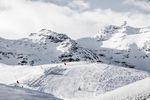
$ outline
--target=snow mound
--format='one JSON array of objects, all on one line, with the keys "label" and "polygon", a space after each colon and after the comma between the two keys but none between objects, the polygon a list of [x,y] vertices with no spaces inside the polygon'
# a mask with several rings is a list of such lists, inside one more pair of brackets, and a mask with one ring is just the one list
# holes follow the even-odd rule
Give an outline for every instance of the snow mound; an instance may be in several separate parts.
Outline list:
[{"label": "snow mound", "polygon": [[93,100],[150,100],[150,88],[149,84],[150,82],[150,78],[147,78],[142,80],[128,85],[117,89],[113,91],[107,92],[107,93],[102,95],[95,99]]},{"label": "snow mound", "polygon": [[0,100],[62,100],[60,99],[59,99],[50,94],[43,93],[31,90],[21,88],[17,87],[12,87],[0,84]]}]

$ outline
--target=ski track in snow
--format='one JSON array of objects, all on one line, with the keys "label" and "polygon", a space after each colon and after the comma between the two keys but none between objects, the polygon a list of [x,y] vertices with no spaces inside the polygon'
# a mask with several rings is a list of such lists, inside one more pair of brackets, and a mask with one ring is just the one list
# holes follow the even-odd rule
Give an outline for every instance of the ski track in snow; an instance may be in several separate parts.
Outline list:
[{"label": "ski track in snow", "polygon": [[22,85],[26,88],[37,90],[43,92],[49,93],[57,96],[57,97],[66,99],[69,98],[71,99],[76,98],[80,99],[80,98],[84,97],[84,100],[95,97],[107,92],[126,85],[145,78],[150,76],[150,74],[146,72],[133,69],[116,66],[105,64],[97,63],[77,62],[73,62],[71,63],[67,63],[66,67],[63,63],[58,64],[54,64],[37,66],[9,66],[2,64],[0,66],[0,83],[11,85],[15,85],[17,79],[18,80],[19,80],[21,84]]}]

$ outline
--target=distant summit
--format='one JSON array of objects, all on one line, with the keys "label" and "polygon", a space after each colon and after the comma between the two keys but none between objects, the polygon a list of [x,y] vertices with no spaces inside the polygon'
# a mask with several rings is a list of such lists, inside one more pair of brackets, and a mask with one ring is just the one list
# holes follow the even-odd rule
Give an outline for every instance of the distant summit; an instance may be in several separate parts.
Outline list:
[{"label": "distant summit", "polygon": [[127,21],[123,21],[125,22],[123,24],[119,26],[113,25],[109,25],[105,27],[95,35],[95,38],[100,41],[104,41],[110,39],[111,38],[113,34],[120,33],[128,35],[138,34],[143,33],[150,32],[150,27],[141,28],[137,28],[130,26],[128,26]]}]

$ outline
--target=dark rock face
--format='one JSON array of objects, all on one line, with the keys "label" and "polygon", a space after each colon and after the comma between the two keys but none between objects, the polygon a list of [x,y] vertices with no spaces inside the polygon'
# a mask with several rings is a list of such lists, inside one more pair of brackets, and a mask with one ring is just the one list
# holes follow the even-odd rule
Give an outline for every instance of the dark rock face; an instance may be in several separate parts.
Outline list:
[{"label": "dark rock face", "polygon": [[68,39],[71,39],[66,35],[61,33],[57,33],[50,30],[43,29],[38,33],[31,33],[30,36],[32,37],[37,36],[41,38],[41,39],[44,38],[46,40],[50,40],[50,42],[52,42],[57,43],[62,42]]},{"label": "dark rock face", "polygon": [[58,37],[54,37],[50,35],[51,36],[47,36],[47,40],[48,39],[52,40],[50,41],[56,43],[65,41],[65,40],[69,38],[65,35],[61,34],[59,34]]}]

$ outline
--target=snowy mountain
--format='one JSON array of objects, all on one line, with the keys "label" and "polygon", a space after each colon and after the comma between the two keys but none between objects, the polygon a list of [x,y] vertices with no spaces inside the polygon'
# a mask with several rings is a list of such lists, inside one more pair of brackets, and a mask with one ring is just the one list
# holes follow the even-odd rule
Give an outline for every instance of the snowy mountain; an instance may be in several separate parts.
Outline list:
[{"label": "snowy mountain", "polygon": [[113,25],[107,26],[94,36],[92,37],[82,38],[78,40],[74,40],[69,37],[66,35],[61,33],[57,33],[50,30],[43,29],[37,33],[32,33],[26,38],[21,39],[17,40],[9,40],[1,38],[0,39],[0,62],[5,64],[12,65],[38,65],[55,63],[68,62],[79,61],[98,62],[117,65],[126,67],[139,69],[147,71],[150,71],[150,66],[149,68],[150,62],[150,33],[150,27],[141,28],[137,28],[133,27],[127,25],[127,22],[124,22],[124,24],[120,26],[115,26]]},{"label": "snowy mountain", "polygon": [[24,89],[17,87],[12,87],[0,84],[0,100],[62,100],[55,97],[52,95],[48,94],[35,91],[26,89]]},{"label": "snowy mountain", "polygon": [[[150,67],[149,68],[150,62],[150,27],[141,28],[137,28],[133,27],[127,25],[127,21],[123,25],[119,26],[111,25],[106,27],[100,31],[95,36],[91,37],[82,38],[78,40],[74,40],[66,35],[61,33],[57,33],[50,30],[43,29],[36,33],[31,33],[28,37],[21,39],[15,40],[11,40],[0,38],[0,83],[15,86],[17,80],[19,80],[21,86],[34,90],[38,91],[52,94],[64,99],[88,99],[97,97],[97,99],[101,95],[114,90],[121,87],[140,80],[149,77]],[[61,62],[65,62],[68,64],[66,65]],[[139,98],[139,96],[136,97]]]},{"label": "snowy mountain", "polygon": [[150,0],[0,0],[0,100],[150,100],[150,24]]},{"label": "snowy mountain", "polygon": [[60,62],[69,61],[96,61],[99,59],[97,55],[95,53],[88,49],[78,46],[78,44],[73,40],[64,34],[54,32],[49,30],[43,29],[40,32],[36,33],[32,33],[26,38],[18,40],[9,40],[1,38],[0,41],[0,62],[3,63],[10,65],[18,65],[16,64],[23,65],[33,65],[46,64]]},{"label": "snowy mountain", "polygon": [[[150,27],[139,28],[131,27],[133,26],[128,26],[127,22],[125,21],[122,25],[118,26],[112,25],[107,26],[100,30],[96,35],[92,37],[84,38],[82,40],[82,38],[77,41],[80,45],[86,48],[97,50],[101,49],[100,47],[110,48],[114,49],[125,50],[129,49],[129,45],[134,44],[136,44],[139,48],[143,48],[145,43],[147,43],[149,39]],[[100,44],[99,47],[95,48],[88,48],[91,46],[88,46],[84,43],[88,42],[88,41],[93,43],[90,44],[96,45],[96,43],[99,43]],[[93,42],[91,41],[89,40],[93,40]]]},{"label": "snowy mountain", "polygon": [[149,68],[150,62],[150,40],[149,42],[150,36],[150,27],[141,28],[137,28],[133,27],[127,25],[127,22],[124,23],[124,24],[120,26],[116,26],[112,25],[106,27],[93,37],[90,37],[77,40],[77,43],[81,46],[85,48],[90,49],[98,53],[96,54],[98,55],[103,59],[102,62],[112,64],[119,65],[127,67],[140,69],[148,71],[150,71],[150,66]]}]

